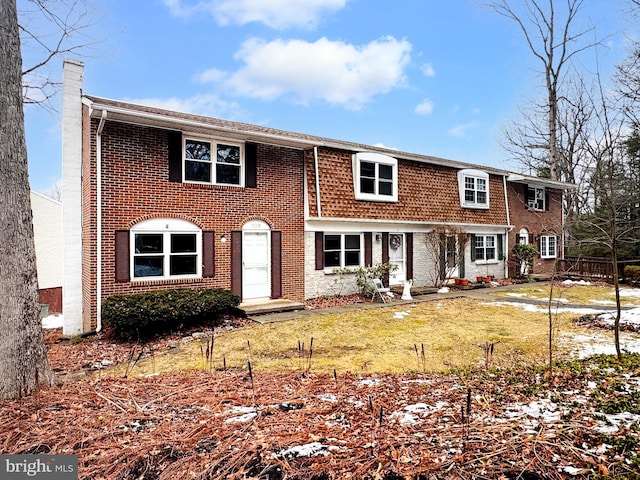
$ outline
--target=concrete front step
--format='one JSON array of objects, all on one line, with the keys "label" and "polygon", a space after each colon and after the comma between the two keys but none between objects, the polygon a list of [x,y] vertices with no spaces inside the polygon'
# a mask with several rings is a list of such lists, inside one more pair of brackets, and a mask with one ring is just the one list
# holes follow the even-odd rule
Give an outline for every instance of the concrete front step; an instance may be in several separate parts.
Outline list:
[{"label": "concrete front step", "polygon": [[251,301],[240,303],[239,308],[245,312],[247,316],[259,315],[271,313],[292,311],[299,310],[303,310],[305,306],[303,303],[293,301],[284,299],[264,299],[262,300]]}]

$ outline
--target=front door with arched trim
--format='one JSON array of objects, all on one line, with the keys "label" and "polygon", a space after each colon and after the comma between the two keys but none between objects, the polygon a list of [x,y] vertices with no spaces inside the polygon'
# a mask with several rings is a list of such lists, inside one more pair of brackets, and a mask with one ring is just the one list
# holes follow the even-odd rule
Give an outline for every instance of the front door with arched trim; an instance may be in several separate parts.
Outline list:
[{"label": "front door with arched trim", "polygon": [[248,300],[262,298],[270,298],[271,294],[271,263],[270,252],[271,234],[270,227],[264,222],[259,220],[255,220],[246,223],[243,227],[242,232],[242,294],[243,300]]}]

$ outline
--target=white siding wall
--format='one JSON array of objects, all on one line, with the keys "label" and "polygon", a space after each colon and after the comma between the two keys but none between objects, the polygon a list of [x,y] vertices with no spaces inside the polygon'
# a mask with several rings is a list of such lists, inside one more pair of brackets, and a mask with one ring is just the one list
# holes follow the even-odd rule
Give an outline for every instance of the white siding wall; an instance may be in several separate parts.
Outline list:
[{"label": "white siding wall", "polygon": [[42,289],[62,287],[63,282],[62,207],[61,203],[37,193],[31,192],[31,203],[33,215],[34,234],[38,281],[38,287]]}]

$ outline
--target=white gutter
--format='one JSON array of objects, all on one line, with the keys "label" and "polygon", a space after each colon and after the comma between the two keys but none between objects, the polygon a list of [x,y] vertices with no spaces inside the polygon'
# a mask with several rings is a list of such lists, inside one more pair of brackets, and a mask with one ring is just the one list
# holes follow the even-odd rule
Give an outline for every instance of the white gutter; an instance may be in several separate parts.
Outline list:
[{"label": "white gutter", "polygon": [[97,282],[96,286],[97,306],[97,321],[96,332],[100,332],[102,328],[101,310],[102,288],[102,197],[102,179],[101,166],[102,162],[101,145],[102,134],[107,117],[107,110],[102,110],[100,121],[97,129],[96,142],[96,161],[97,189],[96,193],[97,229],[97,249],[96,253],[97,259]]},{"label": "white gutter", "polygon": [[509,277],[508,267],[509,251],[509,239],[508,235],[509,231],[513,228],[510,221],[508,194],[507,185],[507,177],[503,175],[503,186],[505,201],[507,228],[505,232],[505,242],[503,255],[504,257],[504,277],[507,278]]},{"label": "white gutter", "polygon": [[320,192],[319,169],[318,152],[318,147],[314,145],[314,159],[315,175],[316,195],[317,217],[320,218],[322,217],[321,203]]}]

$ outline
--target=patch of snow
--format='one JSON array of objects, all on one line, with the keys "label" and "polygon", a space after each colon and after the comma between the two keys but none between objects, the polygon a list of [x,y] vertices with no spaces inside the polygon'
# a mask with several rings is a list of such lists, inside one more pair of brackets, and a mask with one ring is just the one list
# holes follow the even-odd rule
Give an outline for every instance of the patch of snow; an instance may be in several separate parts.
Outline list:
[{"label": "patch of snow", "polygon": [[334,394],[322,394],[317,396],[320,400],[325,402],[332,403],[337,403],[338,399],[336,395]]},{"label": "patch of snow", "polygon": [[640,424],[640,415],[626,412],[615,414],[605,414],[606,422],[599,422],[599,425],[594,427],[595,430],[601,433],[609,434],[616,433],[621,427],[628,428],[635,424]]},{"label": "patch of snow", "polygon": [[252,420],[257,417],[258,413],[255,407],[233,406],[222,413],[228,415],[236,415],[232,417],[225,420],[225,423],[245,423]]},{"label": "patch of snow", "polygon": [[307,444],[296,446],[291,447],[276,454],[276,457],[281,458],[288,458],[320,456],[327,456],[330,454],[327,446],[319,442],[313,442]]},{"label": "patch of snow", "polygon": [[45,329],[52,329],[59,328],[63,327],[64,321],[64,317],[61,313],[57,315],[50,315],[42,319],[42,327]]},{"label": "patch of snow", "polygon": [[403,319],[410,314],[410,311],[401,311],[399,312],[395,312],[393,318],[396,319]]},{"label": "patch of snow", "polygon": [[364,380],[360,380],[357,384],[359,386],[376,386],[381,384],[383,380],[377,379],[362,379]]},{"label": "patch of snow", "polygon": [[640,288],[625,288],[620,290],[620,296],[623,297],[640,298]]},{"label": "patch of snow", "polygon": [[587,302],[595,304],[608,306],[615,305],[615,301],[609,300],[597,300],[591,299]]},{"label": "patch of snow", "polygon": [[[633,325],[640,325],[640,307],[639,307],[628,310],[621,311],[620,323],[628,324]],[[598,318],[608,324],[613,325],[615,320],[616,312],[607,312],[598,316]]]},{"label": "patch of snow", "polygon": [[[548,313],[548,306],[535,305],[526,303],[514,302],[482,302],[481,305],[498,306],[508,306],[521,308],[528,312],[541,313]],[[557,307],[552,304],[552,313],[574,313],[583,315],[597,313],[598,311],[588,308]]]},{"label": "patch of snow", "polygon": [[584,280],[574,281],[568,279],[562,282],[563,285],[581,285],[588,286],[592,285],[592,283]]},{"label": "patch of snow", "polygon": [[527,293],[509,292],[508,292],[504,295],[511,297],[527,297],[528,295]]},{"label": "patch of snow", "polygon": [[445,294],[450,292],[450,289],[447,287],[442,287],[436,292],[440,294]]},{"label": "patch of snow", "polygon": [[[605,354],[612,355],[616,355],[613,334],[605,334],[597,332],[589,335],[578,334],[566,336],[561,339],[564,346],[570,346],[570,355],[582,359],[595,355]],[[625,332],[621,332],[620,339],[621,349],[633,353],[640,353],[640,338],[632,335]]]}]

